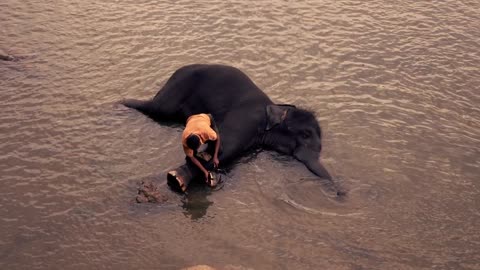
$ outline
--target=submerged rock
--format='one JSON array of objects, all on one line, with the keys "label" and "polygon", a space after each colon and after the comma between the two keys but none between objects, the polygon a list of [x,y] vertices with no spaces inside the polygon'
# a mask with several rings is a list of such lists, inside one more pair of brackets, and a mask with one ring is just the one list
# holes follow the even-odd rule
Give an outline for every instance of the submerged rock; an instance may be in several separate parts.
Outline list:
[{"label": "submerged rock", "polygon": [[168,201],[168,197],[164,194],[163,194],[159,191],[157,186],[150,181],[147,182],[143,180],[138,188],[138,194],[136,197],[136,202],[139,203],[160,203]]},{"label": "submerged rock", "polygon": [[6,55],[0,54],[0,60],[5,61],[16,61],[17,57],[16,59],[15,57],[10,55]]}]

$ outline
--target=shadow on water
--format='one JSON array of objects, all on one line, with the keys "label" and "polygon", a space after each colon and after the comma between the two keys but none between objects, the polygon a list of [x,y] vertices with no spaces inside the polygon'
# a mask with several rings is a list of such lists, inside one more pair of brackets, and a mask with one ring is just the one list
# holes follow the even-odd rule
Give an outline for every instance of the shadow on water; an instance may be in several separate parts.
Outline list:
[{"label": "shadow on water", "polygon": [[187,194],[182,198],[182,203],[183,213],[186,217],[190,217],[193,220],[197,220],[202,218],[206,216],[208,208],[213,205],[212,201],[208,200],[208,197],[211,193],[211,191],[203,185],[199,184],[200,183],[195,183],[189,190]]},{"label": "shadow on water", "polygon": [[193,220],[197,220],[202,218],[206,216],[207,210],[210,206],[214,204],[212,201],[208,200],[208,196],[212,195],[215,192],[221,190],[224,186],[228,178],[227,175],[227,171],[223,170],[219,170],[216,175],[218,182],[216,187],[212,189],[200,181],[193,181],[190,186],[188,190],[182,199],[182,207],[184,210],[184,215],[191,218]]}]

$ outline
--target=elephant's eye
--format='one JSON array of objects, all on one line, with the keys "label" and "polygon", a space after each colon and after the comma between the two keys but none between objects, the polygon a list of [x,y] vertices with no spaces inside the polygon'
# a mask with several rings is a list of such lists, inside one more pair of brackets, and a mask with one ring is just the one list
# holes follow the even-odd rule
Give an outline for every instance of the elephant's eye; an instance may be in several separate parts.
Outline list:
[{"label": "elephant's eye", "polygon": [[305,139],[310,137],[310,132],[309,131],[306,131],[302,132],[302,137],[305,138]]}]

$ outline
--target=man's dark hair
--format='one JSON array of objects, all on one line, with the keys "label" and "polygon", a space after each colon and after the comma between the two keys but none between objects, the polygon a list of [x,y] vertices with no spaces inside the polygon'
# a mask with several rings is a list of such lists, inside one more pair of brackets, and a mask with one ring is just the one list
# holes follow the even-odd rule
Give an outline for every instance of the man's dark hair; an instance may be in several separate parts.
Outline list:
[{"label": "man's dark hair", "polygon": [[194,134],[191,134],[187,137],[186,142],[187,146],[191,149],[193,150],[197,150],[199,148],[200,144],[200,140],[199,136],[198,136]]}]

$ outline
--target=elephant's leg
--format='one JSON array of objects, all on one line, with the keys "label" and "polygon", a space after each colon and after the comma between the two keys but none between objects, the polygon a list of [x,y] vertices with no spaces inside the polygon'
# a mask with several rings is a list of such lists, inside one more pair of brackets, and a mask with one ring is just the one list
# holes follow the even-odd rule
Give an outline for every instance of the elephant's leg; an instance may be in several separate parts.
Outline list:
[{"label": "elephant's leg", "polygon": [[[195,165],[191,162],[186,162],[186,163],[172,170],[167,173],[167,183],[172,190],[179,192],[185,192],[192,180],[199,178],[203,178],[204,176],[201,170]],[[204,164],[205,168],[210,171],[213,170],[213,166],[210,161],[208,164]]]},{"label": "elephant's leg", "polygon": [[153,119],[157,121],[178,121],[182,120],[183,113],[182,115],[180,108],[182,102],[179,91],[176,95],[171,95],[177,92],[173,89],[170,89],[165,86],[158,93],[165,92],[161,96],[161,98],[156,98],[149,100],[145,100],[127,99],[121,103],[127,107],[135,109],[139,111]]},{"label": "elephant's leg", "polygon": [[185,164],[178,167],[168,172],[167,177],[167,183],[169,187],[173,190],[177,192],[185,192],[189,185],[191,181],[196,175],[193,174],[196,173],[194,172],[199,173],[194,170],[186,163]]},{"label": "elephant's leg", "polygon": [[[180,192],[185,192],[192,180],[196,178],[202,178],[202,181],[204,176],[201,170],[190,160],[186,157],[186,163],[168,172],[167,177],[167,184],[174,190]],[[208,171],[214,170],[213,160],[212,159],[214,151],[214,142],[209,143],[209,147],[207,151],[210,156],[209,160],[202,160],[202,158],[197,158]]]},{"label": "elephant's leg", "polygon": [[129,99],[122,102],[125,106],[135,109],[158,121],[184,121],[187,115],[191,114],[187,105],[185,105],[185,101],[191,96],[197,81],[194,66],[188,66],[178,70],[168,79],[166,83],[159,91],[153,99],[147,100],[141,100]]}]

